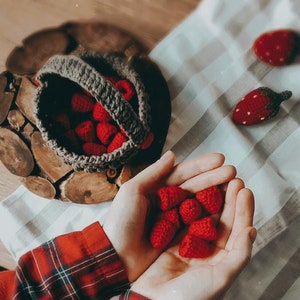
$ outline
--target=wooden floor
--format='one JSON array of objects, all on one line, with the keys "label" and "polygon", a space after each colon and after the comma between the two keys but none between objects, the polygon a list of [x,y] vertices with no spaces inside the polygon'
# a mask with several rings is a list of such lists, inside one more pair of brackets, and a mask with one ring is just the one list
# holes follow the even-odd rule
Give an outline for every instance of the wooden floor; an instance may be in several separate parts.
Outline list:
[{"label": "wooden floor", "polygon": [[[0,0],[1,7],[0,12],[0,72],[5,71],[5,64],[7,56],[14,47],[20,44],[25,37],[38,30],[48,27],[57,26],[67,21],[90,20],[100,21],[119,26],[129,32],[150,51],[162,38],[176,26],[192,11],[196,8],[200,0],[92,0],[59,0],[61,1],[47,0],[40,1],[32,0],[12,0],[8,1],[4,0]],[[21,179],[13,175],[7,171],[0,161],[0,201],[12,193],[21,183]],[[0,241],[0,265],[8,268],[14,266],[9,256]]]}]

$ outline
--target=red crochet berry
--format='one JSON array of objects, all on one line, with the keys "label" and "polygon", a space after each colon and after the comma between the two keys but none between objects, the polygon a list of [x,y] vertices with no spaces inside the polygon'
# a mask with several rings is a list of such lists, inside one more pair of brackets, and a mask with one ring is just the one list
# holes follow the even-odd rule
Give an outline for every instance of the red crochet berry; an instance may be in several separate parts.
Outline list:
[{"label": "red crochet berry", "polygon": [[113,137],[118,131],[117,127],[109,123],[105,122],[106,123],[98,123],[96,129],[96,134],[99,140],[105,145],[109,144],[111,141]]},{"label": "red crochet berry", "polygon": [[75,112],[81,112],[83,113],[92,111],[95,105],[95,101],[92,98],[85,94],[75,93],[74,93],[72,97],[71,102],[72,110]]},{"label": "red crochet berry", "polygon": [[58,126],[58,129],[61,130],[69,130],[71,128],[69,116],[65,113],[57,113],[52,116],[52,119],[55,124],[55,126]]},{"label": "red crochet berry", "polygon": [[92,155],[100,156],[101,155],[104,153],[106,153],[106,147],[103,145],[95,143],[89,142],[91,143],[84,143],[82,147],[83,147],[83,150],[84,154],[89,155],[89,156]]},{"label": "red crochet berry", "polygon": [[175,225],[171,222],[165,219],[161,219],[156,222],[153,227],[150,236],[150,241],[153,247],[157,249],[164,249],[171,241],[174,237],[176,233],[177,229]]},{"label": "red crochet berry", "polygon": [[94,107],[92,115],[94,120],[100,122],[109,122],[111,119],[111,117],[109,113],[99,102],[97,102]]},{"label": "red crochet berry", "polygon": [[215,221],[210,217],[206,217],[199,220],[195,221],[189,226],[188,231],[189,234],[194,235],[205,240],[213,241],[217,239],[217,230],[215,225]]},{"label": "red crochet berry", "polygon": [[234,109],[232,117],[234,121],[238,124],[247,125],[251,125],[256,124],[276,116],[279,110],[281,102],[290,98],[293,94],[289,91],[285,91],[280,93],[277,93],[270,89],[266,87],[261,87],[254,90],[249,93],[238,103]]},{"label": "red crochet berry", "polygon": [[186,191],[181,188],[177,186],[166,186],[168,187],[163,187],[159,189],[158,188],[157,194],[159,199],[158,200],[158,206],[164,211],[168,210],[174,207],[181,202],[187,197],[187,191]]},{"label": "red crochet berry", "polygon": [[296,33],[291,30],[287,29],[280,29],[263,33],[254,41],[253,48],[255,53],[258,58],[264,62],[273,66],[280,66],[285,65],[289,63],[293,60],[297,53],[298,49],[297,50],[298,37]]},{"label": "red crochet berry", "polygon": [[95,138],[95,131],[93,123],[90,119],[79,124],[75,129],[76,134],[77,134],[80,139],[86,142],[93,142]]},{"label": "red crochet berry", "polygon": [[118,89],[122,96],[126,101],[130,101],[134,94],[134,89],[131,83],[127,80],[123,79],[124,80],[119,80],[114,84],[117,89]]},{"label": "red crochet berry", "polygon": [[173,209],[161,212],[158,217],[158,220],[164,219],[169,221],[173,224],[175,225],[176,229],[179,229],[180,227],[180,223],[179,216],[177,208],[173,208]]},{"label": "red crochet berry", "polygon": [[151,132],[150,132],[140,147],[143,151],[144,150],[150,147],[154,140],[154,134]]},{"label": "red crochet berry", "polygon": [[179,207],[179,213],[184,224],[190,224],[201,217],[202,211],[201,204],[197,200],[193,198],[188,198],[190,199],[186,199],[182,202],[181,203]]},{"label": "red crochet berry", "polygon": [[125,137],[121,132],[118,132],[114,137],[110,144],[109,144],[107,148],[107,152],[110,153],[117,149],[119,149],[123,144],[123,143],[127,141],[126,135]]},{"label": "red crochet berry", "polygon": [[179,252],[180,256],[188,258],[204,258],[208,257],[211,253],[212,251],[210,246],[208,242],[200,238],[190,234],[186,234],[180,244],[179,248]]},{"label": "red crochet berry", "polygon": [[80,142],[74,130],[72,129],[70,129],[62,134],[62,136],[64,140],[64,142],[73,148],[73,150],[77,150],[80,146]]},{"label": "red crochet berry", "polygon": [[208,212],[211,214],[216,214],[220,212],[223,204],[223,194],[221,190],[218,186],[213,186],[196,193],[196,198],[202,205],[206,210]]}]

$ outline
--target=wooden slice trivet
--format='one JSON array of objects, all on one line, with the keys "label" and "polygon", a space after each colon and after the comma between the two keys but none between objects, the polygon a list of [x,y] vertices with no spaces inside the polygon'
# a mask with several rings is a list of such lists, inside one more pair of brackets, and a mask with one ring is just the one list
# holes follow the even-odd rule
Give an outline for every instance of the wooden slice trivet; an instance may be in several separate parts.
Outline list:
[{"label": "wooden slice trivet", "polygon": [[129,57],[138,53],[145,53],[144,47],[128,33],[114,26],[96,22],[69,22],[55,28],[48,28],[35,32],[23,40],[21,45],[13,49],[6,61],[7,72],[0,74],[0,160],[10,172],[23,178],[24,185],[34,193],[47,198],[53,198],[80,203],[97,203],[113,199],[120,185],[127,181],[136,172],[130,170],[136,168],[128,165],[124,169],[88,174],[81,172],[74,172],[72,168],[64,163],[44,142],[36,126],[33,101],[36,89],[34,75],[50,57],[56,54],[76,54],[88,51],[92,51],[100,53],[111,52],[122,52]]}]

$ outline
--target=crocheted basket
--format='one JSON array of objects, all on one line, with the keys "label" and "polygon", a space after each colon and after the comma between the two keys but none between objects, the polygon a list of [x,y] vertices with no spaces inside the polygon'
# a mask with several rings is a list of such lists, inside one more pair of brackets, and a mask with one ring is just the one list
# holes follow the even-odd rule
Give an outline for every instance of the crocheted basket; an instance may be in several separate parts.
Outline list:
[{"label": "crocheted basket", "polygon": [[[135,57],[128,58],[120,54],[84,54],[79,57],[71,55],[55,55],[41,68],[36,77],[39,86],[35,98],[35,113],[37,121],[37,126],[48,145],[67,163],[71,165],[74,170],[83,170],[87,172],[101,171],[111,168],[117,168],[127,163],[147,164],[158,158],[161,152],[167,132],[170,119],[170,98],[168,88],[162,75],[156,65],[147,58]],[[97,104],[109,117],[109,121],[94,118]],[[107,138],[107,132],[103,133],[100,128],[114,128]],[[100,142],[97,136],[106,134],[104,145]],[[94,149],[101,149],[96,153],[92,151],[84,151],[88,147]],[[117,83],[124,83],[120,88]],[[133,99],[127,99],[128,94]]]}]

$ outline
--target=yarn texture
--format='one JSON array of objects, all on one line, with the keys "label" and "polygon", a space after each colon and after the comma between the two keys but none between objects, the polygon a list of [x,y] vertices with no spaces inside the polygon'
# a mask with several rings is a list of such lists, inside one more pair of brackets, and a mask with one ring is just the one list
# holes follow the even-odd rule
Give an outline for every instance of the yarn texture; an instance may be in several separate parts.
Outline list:
[{"label": "yarn texture", "polygon": [[[116,168],[125,164],[133,157],[156,142],[155,137],[151,131],[152,122],[151,109],[149,102],[149,96],[139,72],[120,55],[106,54],[102,55],[87,53],[80,57],[71,55],[55,55],[41,68],[36,77],[39,85],[35,99],[35,113],[37,121],[37,126],[41,132],[43,138],[48,144],[62,159],[76,170],[84,170],[88,172],[101,171],[111,168]],[[90,113],[93,119],[79,123],[72,133],[63,132],[64,136],[71,136],[74,143],[67,144],[62,137],[58,137],[61,133],[57,126],[53,126],[53,120],[51,116],[62,113],[68,117],[67,107],[75,115],[74,119],[80,114]],[[90,144],[80,148],[86,153],[82,153],[74,146],[78,141],[71,135],[75,132],[80,141],[87,143],[96,143],[95,137],[100,139],[100,143],[107,147],[107,152],[101,153],[105,148]],[[71,98],[70,107],[63,101],[57,99]],[[166,119],[169,120],[170,109],[166,109]],[[136,103],[132,104],[131,97],[136,97]],[[163,86],[163,94],[170,95],[164,90],[166,86]],[[168,126],[164,125],[163,132]],[[162,144],[161,140],[157,142]],[[96,122],[100,122],[97,126]]]}]

